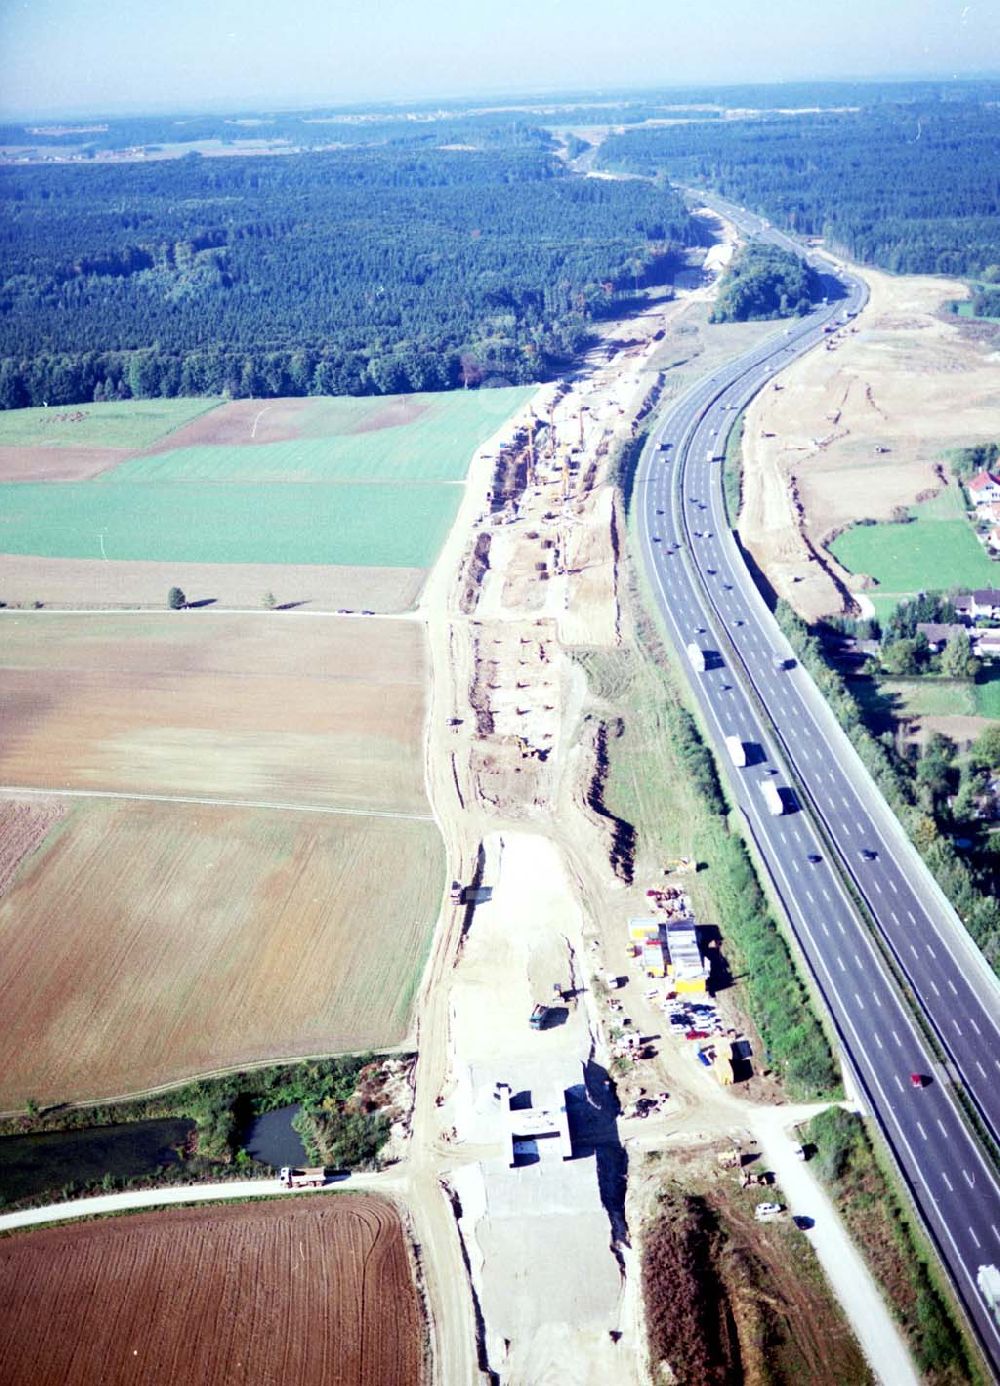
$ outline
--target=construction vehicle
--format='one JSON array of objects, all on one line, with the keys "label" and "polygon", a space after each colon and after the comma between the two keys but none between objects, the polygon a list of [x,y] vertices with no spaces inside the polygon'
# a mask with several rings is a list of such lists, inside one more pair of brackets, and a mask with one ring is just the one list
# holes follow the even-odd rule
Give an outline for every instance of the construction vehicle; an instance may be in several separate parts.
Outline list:
[{"label": "construction vehicle", "polygon": [[707,664],[705,652],[696,644],[690,643],[687,647],[687,654],[692,667],[698,672],[704,672],[707,668]]},{"label": "construction vehicle", "polygon": [[977,1273],[977,1285],[992,1313],[1000,1322],[1000,1271],[994,1264],[979,1266]]},{"label": "construction vehicle", "polygon": [[307,1167],[303,1168],[287,1167],[282,1167],[279,1172],[279,1182],[283,1188],[290,1189],[313,1187],[320,1187],[326,1183],[327,1175],[324,1167]]},{"label": "construction vehicle", "polygon": [[742,740],[737,735],[727,735],[724,740],[733,764],[739,768],[747,767],[748,762],[746,748]]},{"label": "construction vehicle", "polygon": [[768,811],[775,816],[783,815],[785,811],[785,802],[779,786],[771,779],[765,779],[761,784],[761,789]]},{"label": "construction vehicle", "polygon": [[529,1019],[529,1024],[532,1029],[541,1030],[545,1028],[549,1013],[549,1007],[541,1003],[535,1003]]}]

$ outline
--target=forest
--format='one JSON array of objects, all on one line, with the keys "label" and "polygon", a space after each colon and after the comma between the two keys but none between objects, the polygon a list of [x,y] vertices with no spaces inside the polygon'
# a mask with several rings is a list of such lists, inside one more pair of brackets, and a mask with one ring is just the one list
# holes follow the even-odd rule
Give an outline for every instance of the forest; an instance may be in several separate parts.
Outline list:
[{"label": "forest", "polygon": [[589,339],[591,323],[649,284],[669,283],[680,251],[707,236],[671,188],[642,181],[589,180],[572,173],[548,151],[549,136],[511,121],[488,149],[379,146],[295,155],[208,159],[195,154],[163,162],[8,166],[0,168],[0,263],[0,408],[120,398],[223,393],[238,396],[387,393],[530,381],[550,375]]},{"label": "forest", "polygon": [[806,314],[810,309],[819,284],[817,278],[797,254],[761,241],[755,241],[748,244],[738,252],[724,275],[711,317],[712,322],[724,322],[773,319]]},{"label": "forest", "polygon": [[1000,261],[1000,129],[994,103],[966,100],[884,103],[851,111],[831,111],[630,130],[607,139],[598,158],[604,168],[652,176],[661,173],[681,184],[705,186],[799,234],[824,238],[830,247],[863,262],[896,272],[979,276]]},{"label": "forest", "polygon": [[299,111],[247,110],[237,112],[118,116],[98,120],[0,124],[0,150],[44,149],[54,154],[93,156],[111,151],[150,150],[213,140],[235,145],[246,140],[281,142],[298,149],[331,145],[481,143],[494,137],[501,125],[496,112],[501,109],[538,135],[540,128],[634,125],[664,119],[720,119],[725,111],[812,110],[905,101],[937,102],[972,99],[997,102],[1000,86],[996,81],[924,81],[796,83],[672,88],[617,92],[541,93],[494,98],[489,110],[479,109],[467,101],[417,102],[402,110],[397,103],[313,108]]}]

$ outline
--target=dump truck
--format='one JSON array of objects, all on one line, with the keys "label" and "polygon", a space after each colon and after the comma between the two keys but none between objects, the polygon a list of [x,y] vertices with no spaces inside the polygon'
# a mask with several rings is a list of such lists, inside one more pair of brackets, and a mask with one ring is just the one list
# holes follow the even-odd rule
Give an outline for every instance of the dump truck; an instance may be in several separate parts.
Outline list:
[{"label": "dump truck", "polygon": [[760,786],[767,807],[770,813],[775,816],[785,814],[785,803],[779,786],[771,779],[765,779]]},{"label": "dump truck", "polygon": [[540,1030],[544,1029],[549,1013],[549,1007],[541,1003],[534,1004],[529,1020],[529,1024],[532,1029]]},{"label": "dump truck", "polygon": [[687,654],[692,667],[699,672],[703,672],[707,669],[707,664],[705,652],[695,643],[690,643],[687,647]]},{"label": "dump truck", "polygon": [[746,767],[748,762],[746,748],[742,740],[737,735],[727,735],[724,740],[733,764],[737,767]]},{"label": "dump truck", "polygon": [[279,1182],[283,1188],[290,1189],[313,1187],[320,1187],[326,1183],[327,1175],[324,1167],[308,1167],[304,1168],[282,1167],[279,1173]]}]

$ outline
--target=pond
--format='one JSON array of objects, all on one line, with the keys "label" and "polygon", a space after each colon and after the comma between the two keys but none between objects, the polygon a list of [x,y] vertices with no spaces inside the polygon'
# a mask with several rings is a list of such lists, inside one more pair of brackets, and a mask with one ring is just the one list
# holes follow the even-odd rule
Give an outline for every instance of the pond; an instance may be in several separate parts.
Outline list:
[{"label": "pond", "polygon": [[291,1123],[301,1109],[298,1103],[263,1114],[254,1120],[249,1129],[244,1145],[253,1159],[279,1170],[283,1166],[303,1165],[307,1162],[306,1151],[298,1134],[292,1127]]},{"label": "pond", "polygon": [[106,1173],[120,1179],[135,1178],[155,1172],[166,1165],[179,1163],[178,1149],[194,1129],[194,1122],[182,1119],[161,1119],[101,1127],[0,1138],[0,1193],[5,1201],[10,1202],[51,1192],[56,1197],[65,1185],[82,1185],[100,1181]]}]

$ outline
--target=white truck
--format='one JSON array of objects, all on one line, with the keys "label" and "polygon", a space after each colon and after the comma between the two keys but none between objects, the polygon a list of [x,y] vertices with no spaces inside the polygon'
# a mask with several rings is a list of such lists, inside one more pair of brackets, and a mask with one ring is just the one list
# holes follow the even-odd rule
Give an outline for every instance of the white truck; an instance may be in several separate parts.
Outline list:
[{"label": "white truck", "polygon": [[775,816],[785,814],[785,803],[780,788],[770,777],[761,782],[761,791],[768,809],[771,814]]},{"label": "white truck", "polygon": [[979,1266],[977,1273],[977,1284],[984,1299],[994,1315],[1000,1320],[1000,1271],[994,1264]]},{"label": "white truck", "polygon": [[694,670],[698,672],[704,672],[707,668],[705,652],[695,643],[689,643],[687,646],[687,654],[690,662]]},{"label": "white truck", "polygon": [[322,1187],[327,1181],[327,1176],[325,1168],[321,1167],[304,1168],[282,1167],[279,1173],[279,1181],[282,1187],[288,1189],[294,1189],[312,1187]]},{"label": "white truck", "polygon": [[742,768],[748,764],[746,747],[743,741],[736,735],[727,735],[724,740],[731,759],[734,766]]}]

